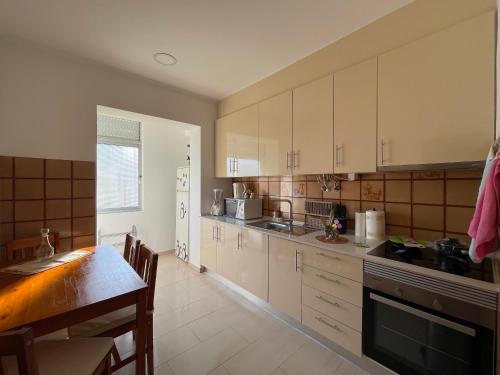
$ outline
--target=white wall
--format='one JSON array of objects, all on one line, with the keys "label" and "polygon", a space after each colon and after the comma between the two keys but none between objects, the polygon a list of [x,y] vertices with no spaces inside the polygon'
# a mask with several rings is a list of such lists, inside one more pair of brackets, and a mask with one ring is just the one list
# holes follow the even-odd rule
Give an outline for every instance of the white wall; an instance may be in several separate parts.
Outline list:
[{"label": "white wall", "polygon": [[100,106],[97,113],[141,122],[142,132],[142,211],[97,214],[97,228],[102,234],[124,232],[130,230],[131,226],[136,224],[141,241],[157,251],[173,250],[175,245],[176,209],[176,176],[177,168],[188,165],[187,156],[187,146],[190,142],[190,131],[194,126],[173,121]]},{"label": "white wall", "polygon": [[[0,35],[0,155],[85,160],[95,160],[96,134],[95,118],[97,105],[112,107],[200,126],[201,165],[200,169],[201,177],[200,207],[192,213],[208,212],[212,199],[212,188],[221,187],[229,191],[230,181],[215,178],[214,126],[217,110],[215,101],[141,78],[135,75],[79,58],[17,38]],[[192,248],[193,260],[200,249]],[[166,67],[165,74],[176,74],[172,71]],[[199,233],[199,228],[192,228],[193,233]]]}]

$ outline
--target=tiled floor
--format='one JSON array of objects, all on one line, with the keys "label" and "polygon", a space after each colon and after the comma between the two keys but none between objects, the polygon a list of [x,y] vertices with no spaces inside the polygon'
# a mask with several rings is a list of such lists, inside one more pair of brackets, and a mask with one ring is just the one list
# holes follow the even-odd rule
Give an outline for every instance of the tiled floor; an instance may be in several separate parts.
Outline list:
[{"label": "tiled floor", "polygon": [[[305,335],[282,322],[207,275],[198,273],[172,255],[162,255],[159,262],[155,300],[155,372],[159,375],[316,375],[361,375],[366,373],[338,355],[320,345]],[[117,342],[120,352],[125,353],[133,349],[132,335],[126,335],[119,338]],[[134,372],[133,363],[117,372],[121,375],[130,375]]]}]

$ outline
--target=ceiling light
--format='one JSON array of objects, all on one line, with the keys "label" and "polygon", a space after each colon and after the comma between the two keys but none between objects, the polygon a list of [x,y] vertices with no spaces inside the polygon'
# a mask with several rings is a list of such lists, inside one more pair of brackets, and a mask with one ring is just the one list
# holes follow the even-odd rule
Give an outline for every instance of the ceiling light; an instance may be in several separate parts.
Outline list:
[{"label": "ceiling light", "polygon": [[160,53],[155,53],[153,57],[155,61],[162,65],[170,66],[174,65],[178,62],[177,61],[176,57],[171,54],[162,52],[158,52]]}]

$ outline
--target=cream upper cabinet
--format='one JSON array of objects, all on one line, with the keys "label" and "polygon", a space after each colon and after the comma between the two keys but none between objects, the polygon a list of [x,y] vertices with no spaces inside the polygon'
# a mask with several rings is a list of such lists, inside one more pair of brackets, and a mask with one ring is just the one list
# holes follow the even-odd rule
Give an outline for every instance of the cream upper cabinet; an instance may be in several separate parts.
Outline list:
[{"label": "cream upper cabinet", "polygon": [[237,248],[238,264],[236,269],[237,273],[236,282],[245,289],[263,300],[268,301],[268,236],[257,231],[240,228],[237,240]]},{"label": "cream upper cabinet", "polygon": [[377,118],[377,59],[374,58],[335,73],[334,78],[334,160],[335,164],[334,169],[336,173],[363,173],[376,171],[376,140]]},{"label": "cream upper cabinet", "polygon": [[484,160],[494,137],[495,43],[495,12],[489,12],[379,56],[378,73],[379,80],[378,89],[378,166],[388,166],[457,162]]},{"label": "cream upper cabinet", "polygon": [[301,322],[301,269],[300,265],[301,259],[301,254],[297,243],[290,241],[270,236],[269,239],[269,303],[275,308]]},{"label": "cream upper cabinet", "polygon": [[201,264],[212,271],[216,271],[217,267],[217,251],[218,239],[220,235],[220,228],[218,223],[212,220],[201,218],[201,233],[200,250]]},{"label": "cream upper cabinet", "polygon": [[284,93],[263,101],[259,105],[259,176],[279,176],[292,174],[291,158],[292,146],[292,91],[288,91]]},{"label": "cream upper cabinet", "polygon": [[329,173],[333,173],[333,74],[293,89],[293,149],[294,153],[293,162],[293,174],[308,174]]},{"label": "cream upper cabinet", "polygon": [[258,176],[258,105],[253,105],[226,116],[217,120],[216,125],[216,177],[229,177]]}]

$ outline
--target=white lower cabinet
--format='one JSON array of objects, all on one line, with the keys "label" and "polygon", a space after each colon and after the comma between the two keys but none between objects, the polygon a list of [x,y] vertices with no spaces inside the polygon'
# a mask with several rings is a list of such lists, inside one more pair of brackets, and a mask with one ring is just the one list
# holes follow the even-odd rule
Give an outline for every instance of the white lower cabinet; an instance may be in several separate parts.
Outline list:
[{"label": "white lower cabinet", "polygon": [[[210,268],[215,268],[219,274],[263,300],[268,301],[273,308],[291,317],[342,347],[361,357],[362,305],[362,259],[328,250],[321,249],[265,234],[258,231],[231,224],[223,224],[208,220],[202,220],[202,264]],[[211,221],[215,227],[210,226]]]},{"label": "white lower cabinet", "polygon": [[361,332],[353,329],[332,318],[313,309],[303,304],[302,309],[302,323],[322,335],[360,357],[362,353],[361,340]]},{"label": "white lower cabinet", "polygon": [[257,231],[247,229],[234,225],[225,224],[223,245],[217,248],[217,272],[221,275],[260,298],[266,301],[268,300],[268,236]]},{"label": "white lower cabinet", "polygon": [[300,250],[298,244],[294,242],[274,237],[269,237],[269,302],[273,307],[299,321],[301,321],[301,282],[302,277],[299,265]]}]

